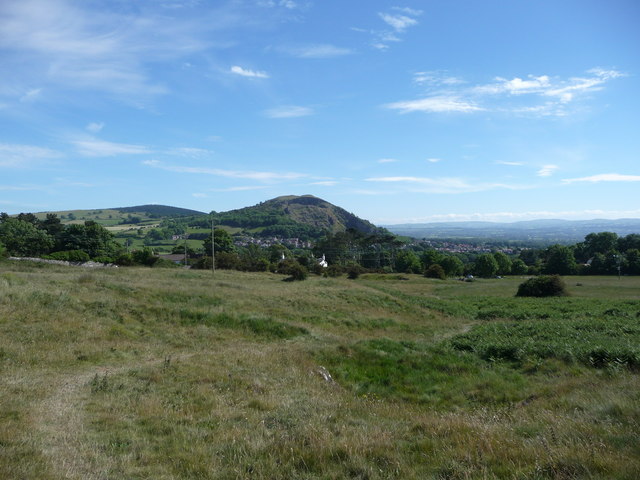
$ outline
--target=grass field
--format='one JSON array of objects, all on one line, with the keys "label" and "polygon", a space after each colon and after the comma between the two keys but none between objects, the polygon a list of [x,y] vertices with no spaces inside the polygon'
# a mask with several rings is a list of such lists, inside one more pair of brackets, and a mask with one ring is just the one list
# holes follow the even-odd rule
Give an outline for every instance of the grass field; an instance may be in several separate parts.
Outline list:
[{"label": "grass field", "polygon": [[0,478],[13,479],[425,479],[579,479],[638,479],[640,462],[640,277],[571,277],[566,280],[571,296],[551,299],[514,298],[520,278],[466,282],[433,280],[411,275],[363,275],[356,281],[312,276],[304,282],[284,282],[275,274],[131,268],[88,270],[39,264],[2,262],[0,274]]}]

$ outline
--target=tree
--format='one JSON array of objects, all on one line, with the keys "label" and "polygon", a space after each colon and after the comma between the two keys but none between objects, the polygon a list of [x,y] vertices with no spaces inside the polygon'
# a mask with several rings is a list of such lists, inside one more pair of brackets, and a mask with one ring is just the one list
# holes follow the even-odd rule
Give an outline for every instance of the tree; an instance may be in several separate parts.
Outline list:
[{"label": "tree", "polygon": [[528,270],[526,265],[525,262],[518,258],[512,261],[511,269],[511,273],[514,275],[522,275],[526,274]]},{"label": "tree", "polygon": [[[235,251],[235,247],[231,235],[227,231],[220,228],[216,228],[214,232],[215,252],[216,254],[220,252],[231,252]],[[210,255],[211,253],[211,236],[209,235],[204,241],[203,247],[205,254]]]},{"label": "tree", "polygon": [[512,262],[510,258],[506,254],[502,252],[494,252],[493,255],[498,265],[498,269],[497,274],[500,275],[507,275],[511,273]]},{"label": "tree", "polygon": [[397,254],[394,267],[397,272],[406,273],[420,273],[421,269],[421,264],[419,259],[417,255],[411,250],[401,250]]},{"label": "tree", "polygon": [[424,269],[426,269],[433,264],[442,264],[440,263],[442,256],[440,253],[433,249],[429,249],[424,251],[423,251],[420,257]]},{"label": "tree", "polygon": [[446,276],[450,277],[459,276],[463,274],[464,270],[464,265],[462,261],[457,256],[451,255],[446,255],[441,258],[439,264],[443,269]]},{"label": "tree", "polygon": [[479,255],[476,259],[474,267],[474,271],[477,276],[487,278],[494,277],[497,272],[499,267],[497,262],[495,258],[492,254],[487,253]]},{"label": "tree", "polygon": [[446,280],[446,276],[444,268],[438,264],[432,264],[424,271],[424,276],[428,278],[433,278],[442,280]]},{"label": "tree", "polygon": [[9,217],[3,220],[0,224],[0,240],[5,246],[10,255],[19,256],[37,256],[48,253],[54,247],[54,239],[45,231],[40,229],[30,222]]},{"label": "tree", "polygon": [[571,275],[576,273],[577,267],[572,248],[557,244],[548,248],[545,252],[546,262],[544,268],[544,273],[548,274],[567,275]]}]

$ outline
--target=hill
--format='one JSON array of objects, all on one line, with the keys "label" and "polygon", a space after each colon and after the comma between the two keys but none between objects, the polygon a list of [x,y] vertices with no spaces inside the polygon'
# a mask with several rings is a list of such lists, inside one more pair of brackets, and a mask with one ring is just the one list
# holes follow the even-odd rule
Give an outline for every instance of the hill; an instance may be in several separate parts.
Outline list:
[{"label": "hill", "polygon": [[489,222],[443,222],[415,224],[386,225],[387,229],[396,234],[417,238],[438,239],[481,239],[504,240],[538,242],[549,243],[573,243],[582,241],[588,233],[607,231],[614,232],[621,236],[640,232],[640,219],[624,219],[612,220],[600,219],[575,221],[567,220],[552,219],[548,220],[536,220],[507,223]]},{"label": "hill", "polygon": [[54,214],[58,216],[63,223],[81,223],[88,220],[94,221],[104,226],[111,226],[123,224],[137,224],[154,223],[166,218],[172,218],[199,215],[204,215],[204,212],[182,208],[163,205],[155,205],[150,204],[136,206],[99,209],[86,209],[40,212],[35,214],[37,218],[42,219],[46,218],[47,214]]},{"label": "hill", "polygon": [[364,233],[371,233],[383,230],[349,212],[322,199],[311,195],[295,196],[291,195],[278,197],[253,206],[220,213],[216,213],[216,224],[226,226],[233,229],[240,229],[254,236],[279,236],[289,238],[294,237],[310,239],[320,237],[327,231],[334,233],[350,229],[354,229]]}]

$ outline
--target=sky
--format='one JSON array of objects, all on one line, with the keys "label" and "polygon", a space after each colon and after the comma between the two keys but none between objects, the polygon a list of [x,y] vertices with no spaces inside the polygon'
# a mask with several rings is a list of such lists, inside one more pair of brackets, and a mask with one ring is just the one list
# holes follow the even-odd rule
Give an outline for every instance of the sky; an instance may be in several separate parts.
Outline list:
[{"label": "sky", "polygon": [[207,212],[246,207],[282,195],[313,194],[377,224],[479,220],[508,222],[541,218],[640,218],[640,2],[634,0],[437,0],[430,1],[332,0],[8,0],[0,2],[0,211],[11,213],[107,208],[159,203]]}]

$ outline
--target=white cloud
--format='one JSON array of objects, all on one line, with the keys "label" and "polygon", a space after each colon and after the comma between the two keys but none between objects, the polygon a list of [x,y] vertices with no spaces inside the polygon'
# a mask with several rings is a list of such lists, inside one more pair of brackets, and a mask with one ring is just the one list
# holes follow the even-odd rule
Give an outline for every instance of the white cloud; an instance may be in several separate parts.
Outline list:
[{"label": "white cloud", "polygon": [[149,154],[153,152],[148,147],[140,145],[115,143],[96,139],[91,139],[87,140],[77,140],[72,142],[76,147],[79,153],[86,156],[95,157],[107,157],[121,155],[132,155]]},{"label": "white cloud", "polygon": [[334,186],[338,184],[339,182],[337,181],[329,180],[327,181],[321,181],[309,183],[309,185],[326,186]]},{"label": "white cloud", "polygon": [[402,41],[399,35],[404,33],[407,28],[415,26],[420,22],[415,18],[422,14],[422,11],[416,9],[397,7],[391,7],[393,13],[387,12],[378,12],[378,16],[389,28],[370,31],[356,28],[352,30],[359,31],[368,32],[372,34],[374,38],[371,46],[382,51],[389,49],[389,43]]},{"label": "white cloud", "polygon": [[387,107],[399,110],[403,113],[414,111],[421,111],[434,113],[455,111],[459,112],[490,111],[541,117],[562,117],[572,113],[571,104],[590,93],[603,89],[608,81],[626,75],[615,70],[607,70],[596,68],[588,71],[586,77],[572,77],[564,80],[547,75],[531,75],[509,79],[497,77],[495,82],[486,84],[468,85],[460,78],[448,76],[445,72],[435,71],[416,72],[413,76],[414,82],[428,90],[425,98],[388,104]]},{"label": "white cloud", "polygon": [[259,78],[269,78],[269,76],[266,72],[250,70],[251,69],[245,69],[239,66],[231,66],[230,72],[238,75],[246,77]]},{"label": "white cloud", "polygon": [[393,163],[398,162],[398,160],[393,158],[382,158],[378,160],[377,163],[383,164],[388,163]]},{"label": "white cloud", "polygon": [[99,132],[104,128],[105,124],[100,122],[101,123],[95,122],[91,122],[85,127],[87,131],[94,133],[98,133]]},{"label": "white cloud", "polygon": [[[418,193],[436,193],[440,194],[476,192],[497,189],[506,189],[515,190],[529,188],[524,186],[493,183],[469,182],[461,178],[451,177],[430,178],[426,177],[400,176],[394,176],[390,177],[374,177],[365,179],[365,181],[373,182],[392,183],[401,183],[405,184],[403,191],[408,191]],[[418,187],[410,187],[415,184]]]},{"label": "white cloud", "polygon": [[317,45],[313,45],[291,48],[286,48],[282,50],[298,58],[329,58],[350,55],[354,53],[352,49],[326,44],[319,44]]},{"label": "white cloud", "polygon": [[278,107],[265,111],[265,115],[270,118],[276,119],[301,117],[306,116],[313,115],[314,111],[310,108],[301,106],[284,106]]},{"label": "white cloud", "polygon": [[557,165],[553,165],[549,164],[551,165],[545,165],[538,170],[537,175],[538,176],[543,177],[547,177],[552,175],[559,167]]},{"label": "white cloud", "polygon": [[21,102],[27,103],[36,101],[40,96],[42,91],[41,87],[36,89],[32,89],[26,92],[20,99]]},{"label": "white cloud", "polygon": [[234,187],[225,188],[217,189],[211,189],[211,191],[220,192],[232,192],[247,191],[258,190],[268,188],[265,186],[236,186]]},{"label": "white cloud", "polygon": [[282,173],[276,172],[252,171],[229,170],[216,168],[180,166],[176,165],[166,165],[157,160],[149,160],[141,162],[143,164],[152,167],[174,172],[181,173],[202,174],[229,178],[246,179],[267,182],[272,182],[292,180],[308,177],[307,174],[292,172],[286,172]]},{"label": "white cloud", "polygon": [[427,162],[432,163],[437,163],[443,160],[439,158],[429,158],[428,157]]},{"label": "white cloud", "polygon": [[511,161],[496,161],[495,163],[497,164],[511,166],[522,166],[525,164],[521,162]]},{"label": "white cloud", "polygon": [[444,72],[440,71],[425,71],[414,73],[413,78],[414,82],[419,85],[440,86],[450,86],[459,85],[465,83],[461,78],[448,75]]},{"label": "white cloud", "polygon": [[32,163],[61,157],[62,153],[46,148],[28,145],[0,143],[0,167],[8,167],[17,168],[30,166]]},{"label": "white cloud", "polygon": [[484,110],[471,102],[464,100],[454,96],[445,96],[441,95],[414,100],[397,102],[385,105],[386,108],[398,110],[402,113],[406,113],[419,111],[436,113],[449,112],[469,113]]},{"label": "white cloud", "polygon": [[403,32],[407,28],[418,24],[416,19],[409,16],[403,15],[396,15],[384,13],[378,13],[379,17],[386,23],[398,32]]},{"label": "white cloud", "polygon": [[572,183],[578,183],[585,182],[589,183],[612,182],[640,182],[640,175],[626,175],[614,173],[607,174],[600,174],[586,177],[567,179],[563,179],[562,181],[567,184]]},{"label": "white cloud", "polygon": [[[5,63],[20,66],[11,74],[15,80],[24,84],[35,80],[47,84],[47,89],[60,86],[64,88],[97,90],[117,95],[129,101],[141,102],[150,96],[167,93],[170,89],[151,78],[150,72],[153,62],[177,60],[211,47],[206,35],[213,31],[243,23],[240,16],[232,14],[227,6],[212,7],[206,16],[190,17],[166,15],[143,2],[130,9],[108,3],[97,8],[95,2],[76,2],[64,0],[22,0],[18,2],[0,2],[0,45]],[[37,89],[30,92],[32,96],[37,93]]]},{"label": "white cloud", "polygon": [[192,196],[196,198],[207,198],[208,196],[207,194],[201,193],[193,193]]}]

